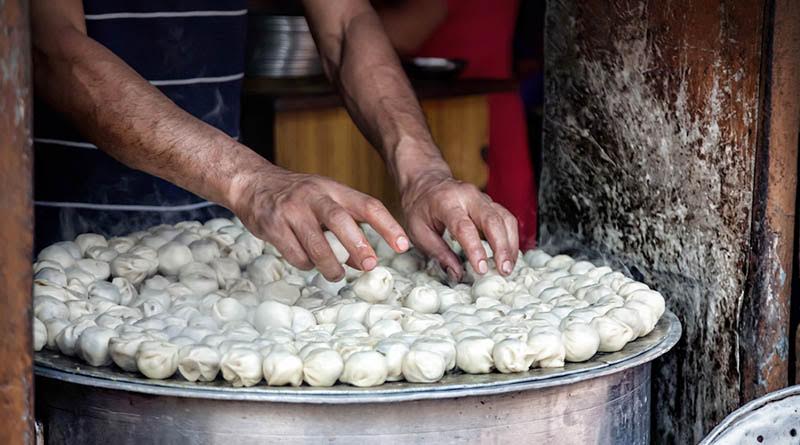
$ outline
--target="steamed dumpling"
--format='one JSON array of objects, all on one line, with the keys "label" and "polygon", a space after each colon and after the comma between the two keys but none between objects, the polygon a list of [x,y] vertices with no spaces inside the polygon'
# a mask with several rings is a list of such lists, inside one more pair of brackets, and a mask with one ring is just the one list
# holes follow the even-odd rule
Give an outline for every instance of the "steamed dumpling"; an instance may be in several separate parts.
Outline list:
[{"label": "steamed dumpling", "polygon": [[564,362],[566,355],[566,351],[561,337],[561,333],[555,328],[535,328],[530,333],[527,341],[529,352],[533,358],[533,365],[545,368],[550,367],[559,367],[564,366]]},{"label": "steamed dumpling", "polygon": [[258,352],[246,349],[231,349],[221,357],[220,366],[224,379],[229,382],[235,387],[247,387],[256,385],[261,380],[263,375],[262,366],[262,358]]},{"label": "steamed dumpling", "polygon": [[527,371],[537,357],[531,353],[527,343],[523,341],[515,339],[506,339],[496,344],[492,351],[492,356],[496,369],[502,373],[514,373]]},{"label": "steamed dumpling", "polygon": [[159,248],[157,252],[158,256],[158,271],[164,275],[171,276],[178,275],[182,268],[194,260],[192,252],[188,246],[174,241],[170,241]]},{"label": "steamed dumpling", "polygon": [[588,360],[595,355],[598,350],[600,342],[600,337],[596,330],[586,323],[580,322],[574,322],[567,324],[562,323],[562,339],[565,349],[565,360],[571,362],[582,362]]},{"label": "steamed dumpling", "polygon": [[341,382],[360,387],[368,387],[381,385],[385,382],[388,375],[388,369],[384,356],[378,352],[374,351],[354,352],[345,362],[344,369],[340,378]]},{"label": "steamed dumpling", "polygon": [[131,253],[123,253],[116,257],[110,264],[110,271],[112,276],[124,278],[135,285],[141,283],[148,275],[153,265],[153,261]]},{"label": "steamed dumpling", "polygon": [[178,277],[180,282],[185,285],[194,292],[199,295],[204,295],[219,289],[219,285],[216,272],[209,266],[205,264],[197,262],[190,262],[181,269]]},{"label": "steamed dumpling", "polygon": [[76,355],[76,344],[81,333],[86,329],[90,327],[97,326],[93,319],[77,319],[62,330],[56,337],[56,343],[60,352],[65,355],[70,356]]},{"label": "steamed dumpling", "polygon": [[112,360],[109,354],[109,340],[117,335],[115,330],[99,326],[93,326],[84,330],[79,337],[76,349],[79,357],[92,366],[105,366],[111,364]]},{"label": "steamed dumpling", "polygon": [[247,273],[250,280],[259,287],[279,280],[285,275],[286,271],[283,262],[275,256],[270,254],[265,254],[256,258],[247,265]]},{"label": "steamed dumpling", "polygon": [[209,263],[221,257],[221,252],[218,243],[210,239],[197,239],[188,244],[188,249],[190,250],[191,256],[194,260],[203,263]]},{"label": "steamed dumpling", "polygon": [[352,283],[352,288],[357,297],[369,303],[379,303],[385,301],[389,296],[393,289],[394,279],[389,271],[383,267],[375,267],[377,268],[363,274]]},{"label": "steamed dumpling", "polygon": [[593,319],[590,324],[596,331],[600,338],[600,342],[598,350],[602,352],[615,352],[620,350],[629,342],[634,339],[635,334],[631,328],[626,324],[611,317],[605,315]]},{"label": "steamed dumpling", "polygon": [[100,247],[105,248],[108,246],[108,242],[105,237],[101,235],[93,233],[85,233],[78,235],[75,239],[75,243],[78,247],[82,256],[86,254],[87,250],[93,247]]},{"label": "steamed dumpling", "polygon": [[473,336],[461,339],[456,346],[456,360],[458,368],[469,374],[483,374],[491,372],[494,365],[494,360],[492,354],[495,343],[492,339],[478,336]]},{"label": "steamed dumpling", "polygon": [[268,329],[273,328],[280,328],[291,329],[294,315],[290,306],[274,301],[267,300],[260,304],[256,309],[253,321],[254,326],[260,332],[264,332]]},{"label": "steamed dumpling", "polygon": [[304,359],[303,372],[303,378],[305,382],[311,386],[320,387],[328,387],[334,385],[341,375],[344,369],[344,363],[339,353],[335,350],[322,348],[311,351]]},{"label": "steamed dumpling", "polygon": [[41,351],[47,343],[48,337],[47,329],[45,325],[42,321],[35,317],[34,316],[32,325],[33,337],[33,346],[35,351]]},{"label": "steamed dumpling", "polygon": [[438,312],[440,307],[440,300],[437,291],[433,288],[426,285],[414,287],[405,298],[404,302],[404,306],[409,308],[417,312],[430,314]]},{"label": "steamed dumpling", "polygon": [[166,379],[174,375],[178,367],[178,346],[164,341],[144,341],[140,343],[136,356],[136,362],[138,370],[147,377],[151,379]]},{"label": "steamed dumpling", "polygon": [[274,350],[265,357],[262,364],[262,371],[268,385],[273,386],[283,386],[285,385],[298,386],[302,385],[304,364],[301,358],[297,355],[291,352],[284,350]]},{"label": "steamed dumpling", "polygon": [[[376,351],[384,355],[387,366],[387,381],[397,381],[403,379],[402,368],[403,360],[406,354],[410,351],[410,347],[402,340],[394,338],[387,338],[376,345]],[[384,320],[387,321],[396,321],[394,320]]]},{"label": "steamed dumpling", "polygon": [[445,372],[446,364],[445,360],[441,355],[425,350],[411,350],[403,357],[402,370],[403,375],[407,381],[415,383],[432,383],[441,380]]},{"label": "steamed dumpling", "polygon": [[185,346],[179,350],[178,359],[178,370],[185,379],[192,382],[199,381],[207,382],[214,381],[218,374],[220,369],[220,355],[217,350],[207,346],[194,344]]}]

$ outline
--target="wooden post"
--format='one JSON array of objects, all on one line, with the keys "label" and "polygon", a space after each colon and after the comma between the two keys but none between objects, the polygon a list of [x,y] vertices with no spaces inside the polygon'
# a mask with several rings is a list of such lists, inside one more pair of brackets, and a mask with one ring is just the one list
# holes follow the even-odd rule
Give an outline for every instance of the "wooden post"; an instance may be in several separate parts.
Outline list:
[{"label": "wooden post", "polygon": [[32,211],[31,90],[31,69],[28,2],[24,0],[8,0],[0,3],[0,339],[0,440],[1,444],[33,444],[35,440],[33,426],[33,393],[31,315],[31,268],[33,215]]},{"label": "wooden post", "polygon": [[739,323],[741,368],[742,373],[741,404],[789,384],[790,311],[796,192],[797,188],[798,136],[800,129],[800,3],[794,0],[775,0],[766,4],[763,40],[761,110],[758,146],[756,154],[751,245],[747,280]]},{"label": "wooden post", "polygon": [[695,443],[742,402],[788,384],[788,310],[796,165],[798,68],[791,65],[797,49],[795,34],[798,7],[789,0],[667,0],[662,2],[575,0],[549,2],[546,23],[546,96],[544,130],[544,156],[540,202],[541,242],[546,249],[578,251],[629,267],[629,272],[664,293],[669,306],[684,324],[684,338],[673,352],[653,366],[653,443]]}]

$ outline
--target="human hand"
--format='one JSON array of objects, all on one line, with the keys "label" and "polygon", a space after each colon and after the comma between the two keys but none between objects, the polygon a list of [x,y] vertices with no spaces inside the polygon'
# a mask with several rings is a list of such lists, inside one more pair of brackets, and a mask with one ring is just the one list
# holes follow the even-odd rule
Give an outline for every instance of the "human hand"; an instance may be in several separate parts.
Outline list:
[{"label": "human hand", "polygon": [[416,247],[438,261],[452,279],[459,280],[463,273],[461,262],[441,237],[445,229],[459,242],[474,270],[481,274],[488,272],[487,254],[481,242],[481,234],[487,239],[494,253],[494,258],[499,272],[506,276],[513,271],[519,248],[518,222],[511,213],[472,185],[454,179],[447,173],[433,172],[421,175],[402,192],[402,203],[410,236]]},{"label": "human hand", "polygon": [[345,186],[331,179],[320,176],[292,172],[270,165],[256,169],[237,182],[234,202],[231,208],[254,235],[273,244],[290,264],[305,270],[316,267],[328,281],[338,281],[344,277],[344,270],[338,262],[323,233],[323,227],[333,232],[344,246],[350,255],[349,264],[367,271],[377,266],[377,257],[357,222],[368,222],[387,242],[397,252],[408,250],[409,240],[403,229],[379,200]]}]

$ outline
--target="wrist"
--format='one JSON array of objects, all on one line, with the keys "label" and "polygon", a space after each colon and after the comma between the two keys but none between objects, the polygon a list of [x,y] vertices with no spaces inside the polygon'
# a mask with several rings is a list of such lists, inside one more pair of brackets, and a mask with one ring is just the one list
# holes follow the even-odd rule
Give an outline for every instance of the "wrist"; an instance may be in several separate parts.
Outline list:
[{"label": "wrist", "polygon": [[433,178],[452,178],[452,173],[448,165],[441,155],[439,149],[430,141],[418,141],[406,139],[399,142],[393,151],[389,161],[389,167],[396,181],[401,197],[410,193],[419,187],[420,183],[429,181]]},{"label": "wrist", "polygon": [[257,190],[270,187],[270,184],[280,180],[281,173],[287,172],[276,166],[257,154],[253,153],[252,159],[247,159],[249,156],[241,161],[230,178],[225,195],[225,206],[239,216],[240,212],[245,212],[252,204],[253,197]]}]

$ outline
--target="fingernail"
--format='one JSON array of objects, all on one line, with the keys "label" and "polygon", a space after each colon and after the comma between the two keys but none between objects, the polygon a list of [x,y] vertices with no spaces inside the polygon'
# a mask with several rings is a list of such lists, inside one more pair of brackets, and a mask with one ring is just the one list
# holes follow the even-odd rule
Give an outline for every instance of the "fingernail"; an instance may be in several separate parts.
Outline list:
[{"label": "fingernail", "polygon": [[512,270],[512,265],[510,261],[511,260],[505,260],[502,265],[502,269],[505,274],[510,274]]},{"label": "fingernail", "polygon": [[478,270],[479,274],[484,274],[488,272],[488,268],[486,260],[480,260],[478,264]]},{"label": "fingernail", "polygon": [[446,270],[446,272],[450,281],[452,282],[456,282],[458,281],[458,277],[455,272],[451,267],[447,267]]},{"label": "fingernail", "polygon": [[405,251],[409,248],[409,242],[407,238],[403,236],[401,236],[397,238],[396,242],[397,246],[400,250]]},{"label": "fingernail", "polygon": [[371,270],[376,267],[377,263],[377,261],[375,257],[368,257],[361,262],[362,270],[367,271]]}]

